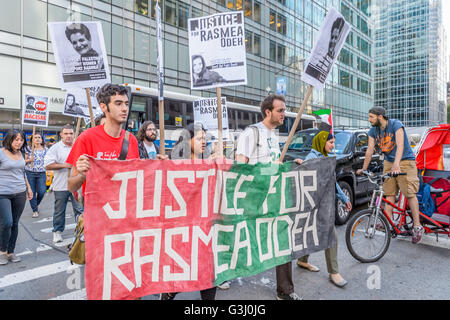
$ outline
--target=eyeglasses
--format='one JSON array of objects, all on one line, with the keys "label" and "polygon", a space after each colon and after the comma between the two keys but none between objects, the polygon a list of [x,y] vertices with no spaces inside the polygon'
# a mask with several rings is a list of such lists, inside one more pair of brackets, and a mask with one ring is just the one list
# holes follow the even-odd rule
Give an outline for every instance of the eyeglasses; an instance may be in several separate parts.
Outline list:
[{"label": "eyeglasses", "polygon": [[146,131],[152,131],[156,132],[158,130],[155,128],[147,128]]}]

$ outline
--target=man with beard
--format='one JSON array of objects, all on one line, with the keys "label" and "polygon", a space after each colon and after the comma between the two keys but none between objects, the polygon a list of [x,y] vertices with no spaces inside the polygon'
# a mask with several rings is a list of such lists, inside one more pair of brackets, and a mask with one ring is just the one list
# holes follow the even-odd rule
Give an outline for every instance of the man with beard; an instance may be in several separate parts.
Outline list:
[{"label": "man with beard", "polygon": [[145,121],[138,130],[137,137],[138,142],[139,154],[140,159],[163,159],[167,157],[159,154],[159,148],[154,142],[157,137],[157,130],[155,124],[151,121]]},{"label": "man with beard", "polygon": [[[284,123],[286,109],[284,96],[271,94],[261,104],[261,113],[263,117],[263,121],[248,127],[241,133],[238,140],[236,152],[236,161],[250,164],[263,163],[279,163],[281,153],[278,136],[275,129]],[[294,286],[292,276],[292,262],[287,263],[276,267],[277,295],[277,300],[302,300],[294,291]],[[301,164],[302,159],[296,159],[297,164]]]},{"label": "man with beard", "polygon": [[[385,181],[383,187],[387,200],[394,203],[399,188],[407,199],[411,212],[414,226],[413,233],[412,242],[417,243],[421,240],[423,233],[423,227],[421,226],[419,212],[419,203],[416,195],[419,189],[419,179],[414,154],[408,142],[408,139],[403,125],[399,120],[393,119],[389,119],[386,115],[386,110],[382,107],[375,107],[369,110],[369,121],[373,127],[369,131],[369,139],[368,148],[366,152],[363,168],[357,171],[358,174],[367,169],[370,163],[374,150],[375,143],[377,144],[385,155],[384,168],[384,173],[390,172],[394,174],[405,173],[408,175],[394,177]],[[393,208],[387,204],[386,211],[391,219]]]}]

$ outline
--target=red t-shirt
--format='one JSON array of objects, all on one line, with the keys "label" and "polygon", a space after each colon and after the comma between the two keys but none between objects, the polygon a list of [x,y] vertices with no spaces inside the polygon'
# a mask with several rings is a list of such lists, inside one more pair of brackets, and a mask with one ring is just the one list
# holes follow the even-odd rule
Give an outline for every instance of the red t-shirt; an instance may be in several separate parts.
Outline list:
[{"label": "red t-shirt", "polygon": [[[105,132],[103,125],[85,130],[75,141],[66,162],[76,167],[76,163],[79,157],[84,154],[101,159],[117,159],[121,153],[123,141],[125,136],[125,130],[121,129],[121,136],[117,138],[112,137]],[[129,145],[126,160],[139,158],[138,142],[134,135],[130,134],[129,137]],[[82,187],[83,197],[85,194],[85,189],[86,181]]]}]

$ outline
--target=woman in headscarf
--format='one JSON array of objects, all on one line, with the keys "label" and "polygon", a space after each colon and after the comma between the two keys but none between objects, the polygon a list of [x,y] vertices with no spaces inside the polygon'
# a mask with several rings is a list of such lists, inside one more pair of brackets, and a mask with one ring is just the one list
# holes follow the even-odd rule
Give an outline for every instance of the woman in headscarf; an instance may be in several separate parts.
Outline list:
[{"label": "woman in headscarf", "polygon": [[[312,159],[326,157],[335,147],[335,137],[329,132],[325,131],[321,131],[314,137],[311,151],[304,160],[306,161]],[[325,250],[325,255],[328,271],[330,275],[329,278],[332,283],[337,286],[343,288],[348,282],[339,274],[337,258],[337,235],[336,230],[334,227],[335,242],[335,246]],[[343,192],[338,183],[336,181],[336,196],[345,204],[348,211],[352,210],[352,204]],[[318,272],[320,269],[313,265],[308,263],[308,255],[298,259],[298,266],[313,272]]]}]

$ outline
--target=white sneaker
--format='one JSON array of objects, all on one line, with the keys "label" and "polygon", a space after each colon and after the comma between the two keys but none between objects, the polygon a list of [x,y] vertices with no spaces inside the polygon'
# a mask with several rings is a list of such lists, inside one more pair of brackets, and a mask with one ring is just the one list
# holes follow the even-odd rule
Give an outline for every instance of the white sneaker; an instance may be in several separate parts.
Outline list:
[{"label": "white sneaker", "polygon": [[222,290],[226,290],[230,288],[230,282],[228,281],[223,282],[222,284],[218,285],[218,288]]},{"label": "white sneaker", "polygon": [[56,243],[63,242],[63,239],[60,231],[55,231],[57,232],[53,232],[53,242]]}]

